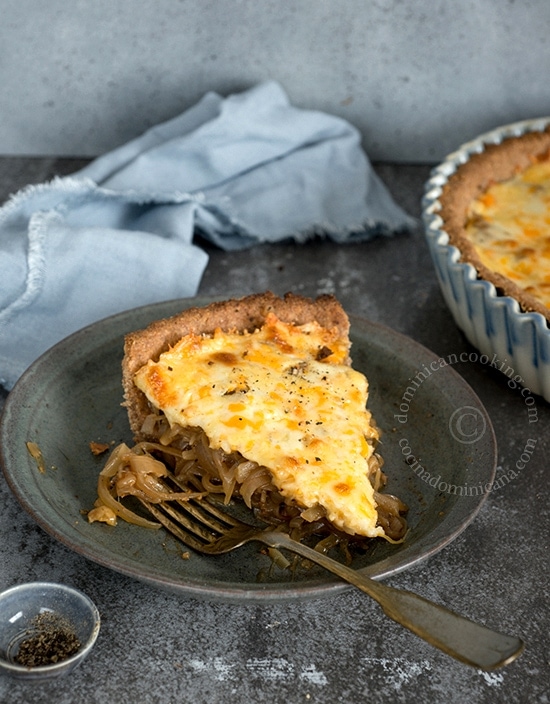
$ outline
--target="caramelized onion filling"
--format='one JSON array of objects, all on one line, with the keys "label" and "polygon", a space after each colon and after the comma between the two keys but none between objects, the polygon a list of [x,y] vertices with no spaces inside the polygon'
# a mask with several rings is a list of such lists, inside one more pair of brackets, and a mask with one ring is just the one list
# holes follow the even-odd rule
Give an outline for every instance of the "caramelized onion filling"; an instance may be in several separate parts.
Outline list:
[{"label": "caramelized onion filling", "polygon": [[[142,442],[131,448],[123,444],[115,448],[99,478],[98,488],[99,498],[95,508],[88,515],[88,520],[104,520],[104,506],[108,507],[116,516],[149,527],[159,527],[154,523],[142,518],[123,506],[120,499],[132,495],[154,502],[175,498],[215,496],[227,505],[233,498],[240,498],[260,520],[274,526],[286,526],[290,535],[299,541],[314,536],[317,550],[325,552],[336,545],[365,545],[371,540],[362,536],[351,536],[336,529],[327,519],[323,507],[318,505],[304,509],[292,500],[285,499],[273,483],[271,474],[267,468],[245,458],[238,452],[227,453],[220,449],[212,449],[204,432],[198,428],[170,427],[164,415],[160,413],[147,416],[142,430],[147,436],[156,438],[158,442]],[[369,459],[368,477],[374,489],[379,524],[390,542],[401,542],[407,530],[405,515],[408,507],[395,496],[383,493],[387,478],[382,470],[383,459],[375,452]],[[158,479],[170,471],[176,479],[197,489],[195,493],[167,494],[163,485]]]}]

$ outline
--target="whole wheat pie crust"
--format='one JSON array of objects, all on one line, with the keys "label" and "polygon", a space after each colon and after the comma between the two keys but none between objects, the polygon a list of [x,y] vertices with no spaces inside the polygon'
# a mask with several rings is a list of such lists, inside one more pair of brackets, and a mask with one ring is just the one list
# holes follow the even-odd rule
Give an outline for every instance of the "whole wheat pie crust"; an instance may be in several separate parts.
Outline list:
[{"label": "whole wheat pie crust", "polygon": [[[527,133],[521,136],[508,138],[498,144],[486,145],[483,152],[474,154],[449,177],[439,199],[441,206],[439,213],[444,223],[442,228],[449,235],[449,242],[461,252],[461,260],[473,264],[480,278],[493,282],[499,294],[509,296],[518,301],[523,311],[538,311],[550,322],[550,308],[537,292],[533,295],[527,281],[523,282],[518,274],[513,281],[506,272],[522,271],[522,253],[535,263],[536,276],[543,274],[546,283],[541,284],[550,292],[550,222],[546,223],[548,228],[530,241],[528,248],[508,239],[509,249],[501,257],[502,265],[490,268],[481,260],[480,253],[468,233],[467,228],[471,223],[471,210],[474,202],[482,202],[490,187],[518,176],[534,165],[550,161],[550,127],[543,131]],[[537,187],[533,186],[533,197],[537,198]],[[520,206],[517,218],[523,217]],[[507,233],[502,233],[503,242]],[[488,223],[480,223],[482,228]],[[544,272],[541,267],[549,269]],[[550,207],[546,202],[545,208]]]}]

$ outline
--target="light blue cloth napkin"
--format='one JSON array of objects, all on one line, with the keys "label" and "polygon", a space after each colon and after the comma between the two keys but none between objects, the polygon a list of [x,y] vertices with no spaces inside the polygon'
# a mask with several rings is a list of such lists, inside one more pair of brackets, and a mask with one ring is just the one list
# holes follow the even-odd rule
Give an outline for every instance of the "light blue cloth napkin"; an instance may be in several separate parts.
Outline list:
[{"label": "light blue cloth napkin", "polygon": [[361,148],[359,132],[344,120],[321,112],[294,108],[279,85],[269,81],[247,91],[224,98],[209,92],[199,103],[176,118],[147,130],[142,136],[101,157],[73,175],[21,190],[0,209],[0,383],[10,389],[24,370],[45,350],[75,330],[109,315],[144,304],[196,294],[208,257],[193,241],[194,233],[199,233],[224,250],[237,250],[261,243],[293,238],[300,243],[319,233],[339,242],[357,241],[411,227],[414,223],[392,200]]}]

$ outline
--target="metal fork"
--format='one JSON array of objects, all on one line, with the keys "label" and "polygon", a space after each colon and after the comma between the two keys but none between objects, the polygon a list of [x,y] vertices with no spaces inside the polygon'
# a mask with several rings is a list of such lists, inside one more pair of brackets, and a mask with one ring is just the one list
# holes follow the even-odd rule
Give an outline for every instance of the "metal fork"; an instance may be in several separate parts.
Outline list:
[{"label": "metal fork", "polygon": [[[251,541],[258,541],[270,547],[286,549],[321,566],[361,590],[378,602],[387,616],[408,629],[435,647],[462,662],[484,670],[492,670],[510,663],[518,657],[524,648],[524,642],[519,638],[501,633],[463,617],[444,607],[406,590],[400,590],[371,578],[293,539],[286,533],[270,528],[260,528],[242,522],[206,499],[152,503],[142,500],[143,505],[164,527],[184,544],[197,552],[209,555],[217,555],[229,552]],[[178,481],[178,490],[197,491]]]}]

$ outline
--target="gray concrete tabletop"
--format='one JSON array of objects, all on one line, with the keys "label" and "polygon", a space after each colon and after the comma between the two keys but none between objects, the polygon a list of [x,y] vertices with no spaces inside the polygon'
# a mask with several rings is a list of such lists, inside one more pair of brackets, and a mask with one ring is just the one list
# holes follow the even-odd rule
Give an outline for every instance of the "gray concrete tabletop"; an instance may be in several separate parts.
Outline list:
[{"label": "gray concrete tabletop", "polygon": [[[528,465],[516,480],[490,492],[477,517],[452,543],[426,561],[387,580],[394,586],[414,591],[495,628],[523,637],[527,645],[522,657],[506,667],[488,673],[454,661],[387,618],[373,601],[351,587],[333,597],[265,604],[209,602],[164,591],[103,567],[68,549],[36,525],[2,481],[0,485],[0,588],[34,580],[57,581],[82,589],[97,603],[103,621],[96,647],[82,665],[67,677],[36,684],[20,683],[0,674],[0,701],[7,704],[95,702],[116,704],[257,702],[278,703],[443,702],[447,704],[493,704],[497,702],[548,702],[550,697],[550,640],[548,624],[548,470],[550,406],[537,397],[537,424],[528,426],[523,398],[509,388],[503,375],[480,364],[466,362],[455,366],[483,402],[493,423],[498,443],[498,465],[504,470],[513,466],[528,437],[537,441]],[[210,259],[198,293],[219,296],[242,294],[270,289],[279,294],[289,291],[311,296],[335,293],[348,312],[376,321],[407,335],[442,356],[473,351],[445,308],[420,225],[415,233],[344,246],[318,240],[301,245],[281,244],[255,247],[243,253],[227,253],[208,246]],[[13,157],[0,159],[0,194],[2,201],[22,186],[76,170],[83,162],[71,159]],[[398,203],[419,218],[422,189],[431,167],[424,165],[383,164],[375,167]]]}]

